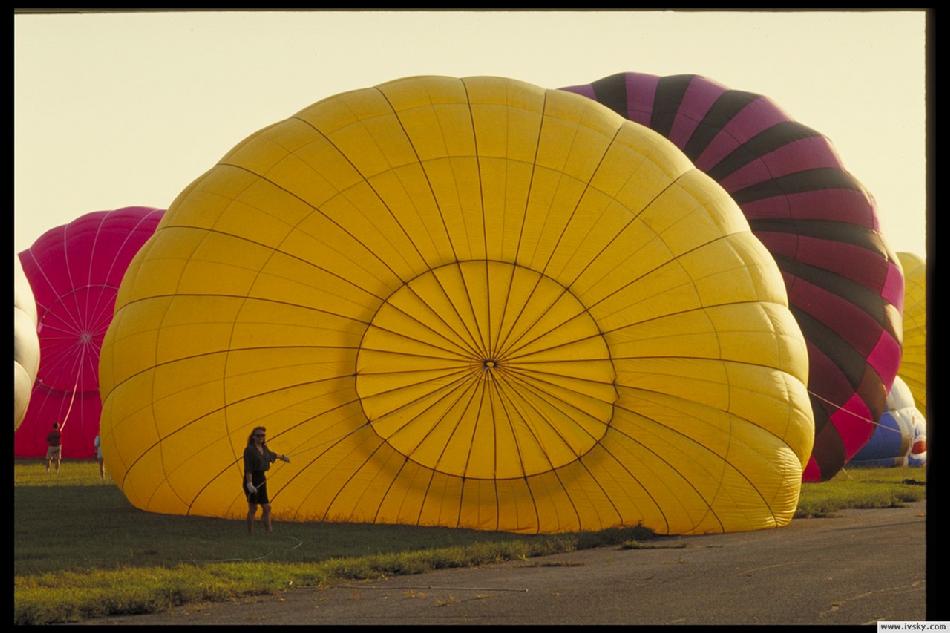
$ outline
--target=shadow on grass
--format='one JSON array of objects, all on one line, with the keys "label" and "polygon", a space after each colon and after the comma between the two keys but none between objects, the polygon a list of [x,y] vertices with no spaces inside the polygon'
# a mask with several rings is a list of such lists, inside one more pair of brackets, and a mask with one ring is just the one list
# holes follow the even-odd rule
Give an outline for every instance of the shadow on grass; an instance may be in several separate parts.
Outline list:
[{"label": "shadow on grass", "polygon": [[641,528],[624,528],[572,535],[525,535],[454,528],[395,525],[275,522],[272,535],[257,528],[254,535],[247,535],[244,521],[156,514],[133,508],[118,489],[112,486],[19,486],[15,488],[15,576],[52,572],[111,569],[130,567],[169,567],[180,563],[255,562],[312,563],[334,559],[399,553],[450,547],[463,547],[481,543],[532,543],[532,547],[545,549],[543,542],[550,542],[551,551],[564,551],[559,539],[571,538],[571,550],[621,543],[631,538],[650,538],[652,531]]},{"label": "shadow on grass", "polygon": [[248,535],[243,521],[155,514],[136,510],[114,486],[59,486],[16,486],[15,491],[15,624],[40,624],[75,621],[108,615],[151,613],[188,602],[225,600],[243,595],[269,594],[291,586],[318,586],[337,582],[418,573],[441,568],[466,567],[653,538],[653,531],[640,527],[605,530],[601,532],[546,535],[522,535],[451,528],[369,524],[275,523],[275,533]]}]

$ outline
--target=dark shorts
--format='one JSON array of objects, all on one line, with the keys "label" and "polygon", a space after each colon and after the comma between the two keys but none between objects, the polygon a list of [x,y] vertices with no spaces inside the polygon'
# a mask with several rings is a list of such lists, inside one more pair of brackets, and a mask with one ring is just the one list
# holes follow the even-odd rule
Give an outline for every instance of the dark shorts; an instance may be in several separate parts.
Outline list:
[{"label": "dark shorts", "polygon": [[252,482],[257,488],[257,492],[253,494],[249,493],[245,486],[243,489],[247,499],[248,503],[261,505],[270,503],[268,496],[267,489],[266,479],[263,474],[252,473]]}]

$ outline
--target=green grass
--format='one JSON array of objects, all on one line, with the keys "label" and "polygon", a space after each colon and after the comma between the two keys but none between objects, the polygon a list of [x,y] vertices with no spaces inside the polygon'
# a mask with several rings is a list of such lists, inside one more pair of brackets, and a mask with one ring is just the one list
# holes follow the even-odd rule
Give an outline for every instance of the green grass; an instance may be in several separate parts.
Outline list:
[{"label": "green grass", "polygon": [[[74,621],[115,614],[149,613],[187,602],[228,599],[244,595],[276,593],[287,588],[418,573],[438,568],[471,566],[608,545],[619,545],[629,549],[652,549],[667,546],[645,528],[608,529],[600,532],[534,536],[458,529],[379,525],[275,522],[274,534],[247,535],[243,521],[161,515],[134,509],[111,480],[99,480],[96,462],[64,462],[59,476],[47,474],[42,463],[15,463],[14,515],[14,623],[39,624]],[[904,479],[924,480],[923,469],[851,469],[828,482],[803,485],[798,516],[823,516],[844,507],[880,507],[923,498],[925,487],[903,484]]]},{"label": "green grass", "polygon": [[[849,508],[868,508],[899,507],[905,503],[926,499],[926,476],[925,468],[902,468],[847,468],[825,483],[803,483],[795,518],[831,516],[835,511]],[[917,483],[904,483],[908,481]]]},{"label": "green grass", "polygon": [[14,515],[14,619],[16,624],[38,624],[73,621],[113,614],[149,613],[188,602],[276,592],[294,586],[318,586],[335,582],[419,573],[438,568],[470,566],[652,538],[652,532],[644,528],[611,529],[602,532],[536,536],[460,529],[385,525],[275,522],[273,535],[259,530],[249,537],[243,521],[153,514],[134,509],[111,481],[99,481],[96,462],[65,462],[58,477],[47,474],[42,463],[15,464]]}]

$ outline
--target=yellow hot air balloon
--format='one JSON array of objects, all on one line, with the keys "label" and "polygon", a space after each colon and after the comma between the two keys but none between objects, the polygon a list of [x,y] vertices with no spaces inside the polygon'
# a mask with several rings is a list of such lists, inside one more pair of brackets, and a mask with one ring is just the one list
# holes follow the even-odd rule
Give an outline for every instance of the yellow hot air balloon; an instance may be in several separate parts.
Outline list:
[{"label": "yellow hot air balloon", "polygon": [[107,467],[135,507],[162,513],[244,518],[242,455],[250,428],[266,425],[272,449],[292,457],[267,474],[275,518],[299,521],[375,522],[542,533],[643,525],[662,533],[697,533],[757,529],[789,523],[814,435],[804,339],[790,312],[780,271],[729,196],[663,137],[583,97],[503,78],[413,77],[332,96],[248,137],[179,195],[126,272],[100,358],[101,424]]},{"label": "yellow hot air balloon", "polygon": [[898,373],[910,388],[918,409],[926,413],[926,266],[924,260],[916,254],[905,252],[897,252],[898,257],[904,272],[903,339],[903,350]]}]

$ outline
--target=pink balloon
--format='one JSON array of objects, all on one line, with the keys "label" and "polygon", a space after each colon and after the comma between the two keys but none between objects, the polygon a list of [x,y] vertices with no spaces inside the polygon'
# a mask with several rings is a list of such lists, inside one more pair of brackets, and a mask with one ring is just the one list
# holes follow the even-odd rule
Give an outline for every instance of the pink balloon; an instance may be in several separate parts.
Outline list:
[{"label": "pink balloon", "polygon": [[86,458],[95,456],[93,441],[99,431],[100,401],[98,379],[99,354],[106,331],[112,319],[115,300],[120,282],[133,257],[155,231],[164,211],[150,207],[133,206],[110,211],[92,212],[46,232],[18,256],[36,301],[41,360],[27,412],[15,436],[15,457],[46,457],[46,437],[55,422],[65,421],[62,437],[62,457],[67,458]]}]

